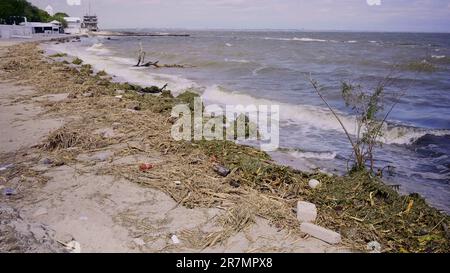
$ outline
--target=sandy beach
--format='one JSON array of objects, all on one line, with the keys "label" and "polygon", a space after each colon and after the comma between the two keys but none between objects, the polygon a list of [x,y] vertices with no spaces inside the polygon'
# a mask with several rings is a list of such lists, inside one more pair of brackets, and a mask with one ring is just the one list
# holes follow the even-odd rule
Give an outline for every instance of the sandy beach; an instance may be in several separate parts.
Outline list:
[{"label": "sandy beach", "polygon": [[[88,64],[72,64],[73,56],[51,57],[45,55],[38,43],[2,42],[0,46],[0,163],[3,169],[0,173],[0,215],[2,223],[0,236],[2,252],[243,252],[331,252],[368,251],[366,244],[372,241],[380,242],[383,252],[405,251],[410,252],[445,252],[449,250],[448,216],[441,214],[415,195],[401,197],[389,187],[358,177],[339,177],[316,173],[303,173],[275,164],[260,151],[228,143],[197,143],[175,142],[170,135],[171,125],[170,108],[182,99],[167,94],[158,96],[140,94],[119,83],[113,83],[109,75],[95,74]],[[318,224],[342,234],[342,243],[331,245],[301,232],[295,212],[298,200],[314,202],[318,207]],[[230,176],[222,177],[214,171],[213,165],[218,162],[234,170]],[[322,183],[320,190],[309,189],[308,181],[314,178]],[[138,168],[142,164],[152,164],[153,168],[145,173]],[[4,189],[12,189],[11,194],[3,194]]]},{"label": "sandy beach", "polygon": [[[221,186],[227,184],[212,173],[197,173],[189,168],[189,162],[196,158],[202,161],[202,165],[208,164],[206,156],[201,154],[181,155],[163,152],[156,146],[147,144],[145,140],[155,133],[163,132],[167,127],[163,116],[148,111],[136,112],[123,107],[124,103],[110,95],[96,93],[88,97],[80,93],[69,98],[74,90],[70,90],[71,84],[53,85],[65,68],[61,66],[53,66],[45,59],[41,61],[38,55],[32,62],[42,62],[46,69],[51,68],[58,73],[45,83],[50,87],[47,91],[35,86],[27,73],[20,78],[2,70],[0,87],[1,91],[1,162],[8,162],[15,171],[15,178],[2,180],[1,188],[15,188],[16,194],[11,197],[1,196],[2,217],[9,210],[19,213],[20,219],[7,220],[7,232],[1,235],[8,243],[1,246],[1,251],[64,251],[62,243],[79,242],[82,252],[239,252],[265,251],[288,252],[331,252],[344,250],[343,246],[332,246],[313,238],[304,238],[300,235],[291,235],[285,230],[281,230],[269,225],[269,221],[258,217],[247,229],[230,234],[226,242],[205,248],[185,239],[188,235],[216,233],[223,229],[215,220],[225,214],[224,209],[213,208],[186,208],[163,191],[141,185],[132,179],[119,178],[113,174],[123,168],[134,170],[141,162],[151,162],[166,175],[158,184],[167,183],[164,187],[176,187],[175,180],[187,186],[193,180],[201,179]],[[106,144],[79,153],[76,149],[68,150],[59,155],[51,152],[44,152],[36,146],[43,142],[51,132],[67,128],[93,132],[93,137]],[[0,55],[4,66],[9,48],[14,42],[2,42]],[[135,120],[137,115],[144,128],[130,132],[129,120]],[[34,54],[37,50],[36,45],[26,44],[18,52]],[[180,237],[181,244],[173,244],[172,235]],[[114,108],[113,114],[107,109]],[[31,228],[23,228],[32,223]]]}]

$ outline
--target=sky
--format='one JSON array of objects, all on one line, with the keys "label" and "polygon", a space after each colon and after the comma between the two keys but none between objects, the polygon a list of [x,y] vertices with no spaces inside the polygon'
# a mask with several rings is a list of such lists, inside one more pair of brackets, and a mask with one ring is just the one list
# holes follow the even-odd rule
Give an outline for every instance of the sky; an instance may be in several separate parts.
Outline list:
[{"label": "sky", "polygon": [[199,29],[278,29],[360,31],[395,31],[418,32],[450,32],[450,0],[89,0],[28,0],[40,8],[52,7],[55,12],[64,11],[70,15],[79,17],[87,13],[90,1],[92,12],[99,16],[100,28],[104,29],[127,28],[176,28]]}]

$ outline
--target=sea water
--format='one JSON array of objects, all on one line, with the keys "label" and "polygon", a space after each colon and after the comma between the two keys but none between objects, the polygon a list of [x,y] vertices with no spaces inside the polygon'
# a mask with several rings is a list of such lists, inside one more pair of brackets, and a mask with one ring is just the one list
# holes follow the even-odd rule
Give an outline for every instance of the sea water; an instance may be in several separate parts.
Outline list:
[{"label": "sea water", "polygon": [[[383,146],[376,151],[376,167],[392,170],[384,175],[385,183],[399,185],[402,193],[419,192],[430,204],[448,213],[450,209],[450,34],[312,32],[287,31],[188,31],[190,37],[101,37],[83,39],[81,43],[71,43],[52,45],[53,49],[78,56],[99,70],[104,70],[120,80],[147,86],[169,84],[169,89],[176,94],[190,88],[201,94],[207,103],[228,104],[279,104],[281,112],[280,149],[271,155],[283,164],[340,173],[347,171],[351,148],[340,125],[314,91],[305,76],[310,74],[324,88],[323,93],[329,102],[337,111],[350,132],[355,132],[355,118],[342,101],[340,86],[344,80],[373,89],[397,67],[394,72],[395,81],[387,87],[387,92],[400,92],[404,94],[388,119],[388,127],[383,130]],[[140,41],[147,54],[145,59],[163,64],[187,64],[190,68],[135,68]],[[436,68],[434,72],[418,73],[409,69],[408,63],[430,61]]]}]

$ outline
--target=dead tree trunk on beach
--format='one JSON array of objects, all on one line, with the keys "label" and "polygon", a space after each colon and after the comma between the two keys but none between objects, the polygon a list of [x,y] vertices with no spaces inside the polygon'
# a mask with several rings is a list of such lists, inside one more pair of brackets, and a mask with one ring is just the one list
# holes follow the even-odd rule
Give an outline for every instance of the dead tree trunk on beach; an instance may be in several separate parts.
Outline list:
[{"label": "dead tree trunk on beach", "polygon": [[136,66],[138,67],[145,62],[145,58],[146,52],[143,50],[142,43],[141,41],[139,44],[140,47],[138,55],[138,62]]},{"label": "dead tree trunk on beach", "polygon": [[145,62],[146,53],[143,49],[142,44],[140,41],[139,46],[140,46],[138,54],[138,61],[135,67],[151,67],[151,66],[155,68],[180,68],[195,67],[191,65],[169,64],[159,65],[159,60],[154,62],[150,61],[149,62]]}]

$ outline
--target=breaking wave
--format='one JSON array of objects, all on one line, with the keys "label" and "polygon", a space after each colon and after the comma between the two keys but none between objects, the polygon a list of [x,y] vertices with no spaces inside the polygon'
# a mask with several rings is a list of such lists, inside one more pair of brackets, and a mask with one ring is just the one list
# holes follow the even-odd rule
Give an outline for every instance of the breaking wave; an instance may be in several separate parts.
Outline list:
[{"label": "breaking wave", "polygon": [[294,41],[311,42],[328,42],[328,40],[319,39],[309,38],[296,38],[298,37],[290,38],[283,38],[269,37],[265,37],[264,40],[271,40],[288,41]]},{"label": "breaking wave", "polygon": [[[333,115],[327,108],[307,105],[295,105],[266,99],[256,98],[246,94],[235,92],[231,92],[217,85],[206,88],[202,96],[207,101],[216,102],[228,105],[234,105],[238,104],[243,105],[279,105],[280,109],[280,121],[284,121],[290,124],[307,125],[315,128],[319,130],[330,130],[343,132],[342,128]],[[410,145],[420,138],[428,134],[439,136],[450,135],[450,130],[431,130],[407,126],[388,124],[383,129],[383,135],[379,140],[386,144]],[[337,113],[351,135],[356,133],[356,121],[355,117],[342,113]]]}]

